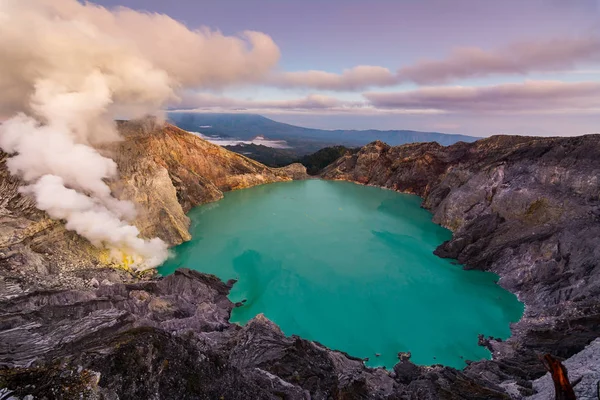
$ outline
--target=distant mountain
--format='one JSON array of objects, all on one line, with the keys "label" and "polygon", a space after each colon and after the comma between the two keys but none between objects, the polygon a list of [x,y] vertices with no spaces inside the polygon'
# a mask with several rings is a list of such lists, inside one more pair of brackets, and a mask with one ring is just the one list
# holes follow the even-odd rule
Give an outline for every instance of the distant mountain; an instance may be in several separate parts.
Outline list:
[{"label": "distant mountain", "polygon": [[453,144],[460,141],[471,142],[479,139],[471,136],[433,132],[423,132],[407,130],[326,130],[306,128],[278,122],[256,114],[219,114],[197,113],[170,113],[169,117],[174,124],[183,129],[194,132],[200,132],[205,135],[210,135],[248,140],[260,135],[270,139],[285,140],[294,149],[296,154],[301,155],[309,154],[328,146],[342,145],[351,147],[362,146],[379,139],[391,145],[397,145],[416,142],[436,142],[444,146]]}]

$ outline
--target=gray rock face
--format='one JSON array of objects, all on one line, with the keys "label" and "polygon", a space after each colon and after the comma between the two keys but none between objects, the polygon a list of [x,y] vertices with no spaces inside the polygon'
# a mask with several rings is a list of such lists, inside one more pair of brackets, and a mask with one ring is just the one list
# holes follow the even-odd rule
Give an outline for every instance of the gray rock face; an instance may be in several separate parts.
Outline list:
[{"label": "gray rock face", "polygon": [[452,398],[458,393],[465,398],[505,398],[499,387],[474,381],[458,371],[442,367],[424,368],[405,362],[410,368],[410,374],[400,366],[393,372],[365,367],[362,361],[294,336],[286,337],[274,323],[259,315],[243,327],[228,322],[233,305],[227,297],[230,287],[215,277],[183,269],[164,279],[126,284],[101,285],[97,290],[64,290],[35,292],[0,301],[0,385],[17,398],[31,395],[38,399],[71,398],[101,399],[357,399],[410,398],[414,395],[427,399]]},{"label": "gray rock face", "polygon": [[560,357],[571,357],[600,335],[600,203],[599,199],[600,153],[600,135],[590,135],[573,138],[537,138],[498,136],[468,144],[462,143],[447,147],[429,143],[392,147],[377,141],[365,147],[357,154],[343,157],[327,168],[322,175],[327,179],[342,179],[416,194],[424,197],[423,206],[434,213],[434,221],[454,231],[453,238],[436,249],[436,255],[457,259],[468,268],[492,271],[500,275],[500,285],[518,295],[526,306],[524,319],[512,327],[513,335],[505,344],[492,340],[487,342],[497,361],[473,364],[465,372],[485,373],[493,382],[513,382],[512,388],[523,394],[529,393],[529,383],[521,387],[519,383],[541,376],[545,371],[536,358],[537,353],[548,352]]},{"label": "gray rock face", "polygon": [[[578,399],[587,400],[597,400],[600,394],[599,390],[600,374],[600,339],[596,339],[583,350],[565,361],[564,364],[568,371],[571,381],[582,379],[575,387],[575,392]],[[554,385],[549,373],[533,382],[533,387],[538,393],[530,398],[533,400],[545,400],[553,397],[554,393]]]}]

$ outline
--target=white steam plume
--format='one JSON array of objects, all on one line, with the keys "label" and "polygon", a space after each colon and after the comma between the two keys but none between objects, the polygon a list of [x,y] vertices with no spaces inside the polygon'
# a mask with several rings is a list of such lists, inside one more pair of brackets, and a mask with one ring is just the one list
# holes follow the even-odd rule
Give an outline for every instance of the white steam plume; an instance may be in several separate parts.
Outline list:
[{"label": "white steam plume", "polygon": [[116,163],[95,150],[94,145],[117,140],[118,135],[114,122],[115,117],[134,118],[157,113],[168,102],[174,100],[179,89],[215,87],[258,80],[275,65],[279,57],[279,49],[268,36],[257,32],[246,32],[243,38],[229,37],[206,29],[193,31],[165,15],[141,13],[125,8],[111,10],[74,0],[0,0],[0,117],[13,116],[0,125],[0,148],[12,156],[7,163],[9,170],[30,184],[21,190],[35,197],[38,207],[53,218],[66,220],[66,228],[75,231],[97,246],[109,248],[115,257],[130,256],[136,269],[153,268],[167,258],[167,245],[159,239],[146,240],[139,237],[139,230],[126,222],[136,216],[133,204],[114,198],[106,181],[118,175]]}]

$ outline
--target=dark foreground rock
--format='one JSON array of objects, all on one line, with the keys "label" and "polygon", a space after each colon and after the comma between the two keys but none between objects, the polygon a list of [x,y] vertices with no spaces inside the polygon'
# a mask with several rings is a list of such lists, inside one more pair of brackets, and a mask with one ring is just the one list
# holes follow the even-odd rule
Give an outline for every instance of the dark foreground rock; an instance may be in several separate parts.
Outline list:
[{"label": "dark foreground rock", "polygon": [[227,322],[233,305],[227,298],[229,287],[213,276],[183,269],[164,279],[139,283],[102,285],[94,291],[71,290],[35,292],[0,302],[0,386],[17,399],[31,394],[37,399],[308,399],[421,398],[425,399],[478,398],[507,398],[498,387],[474,380],[455,370],[441,367],[423,368],[407,362],[400,363],[393,371],[366,368],[362,361],[294,336],[286,338],[276,325],[260,315],[243,327]]},{"label": "dark foreground rock", "polygon": [[[569,138],[544,138],[497,136],[471,143],[459,143],[445,148],[433,142],[392,147],[380,142],[371,143],[356,154],[342,157],[324,171],[323,178],[346,180],[416,194],[424,199],[422,206],[434,212],[433,221],[454,231],[453,239],[439,246],[435,253],[442,257],[455,258],[467,268],[491,271],[500,275],[499,284],[519,296],[526,306],[525,317],[512,327],[513,335],[506,343],[488,339],[485,343],[493,352],[495,361],[475,363],[465,369],[467,375],[475,374],[502,386],[514,396],[533,393],[530,381],[546,374],[538,354],[549,353],[566,359],[579,352],[600,334],[600,135]],[[589,392],[588,388],[579,387],[579,393]]]}]

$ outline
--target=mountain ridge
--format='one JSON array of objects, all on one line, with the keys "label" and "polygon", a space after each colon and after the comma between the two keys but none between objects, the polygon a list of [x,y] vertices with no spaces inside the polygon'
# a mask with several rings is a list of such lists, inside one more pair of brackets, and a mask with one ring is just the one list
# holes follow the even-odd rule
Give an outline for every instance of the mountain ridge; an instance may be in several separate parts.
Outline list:
[{"label": "mountain ridge", "polygon": [[315,151],[330,145],[363,146],[374,140],[382,140],[393,145],[397,145],[419,141],[437,141],[443,145],[449,145],[459,141],[473,142],[479,138],[465,135],[434,132],[425,132],[410,130],[380,130],[372,129],[366,130],[342,129],[328,130],[302,127],[276,121],[257,114],[231,114],[170,112],[169,117],[175,124],[188,131],[196,131],[201,130],[204,135],[222,135],[247,140],[262,135],[272,139],[280,139],[291,141],[290,145],[299,147],[303,151]]}]

